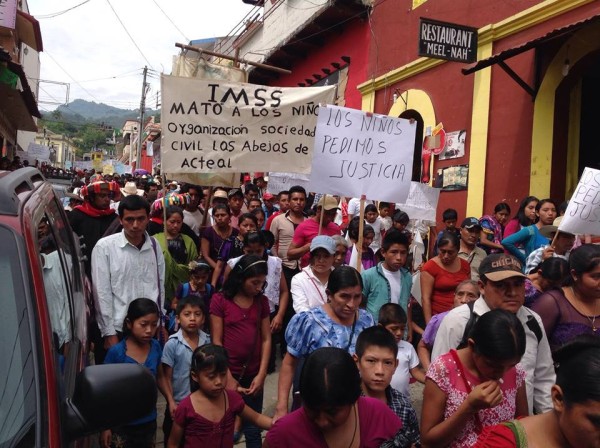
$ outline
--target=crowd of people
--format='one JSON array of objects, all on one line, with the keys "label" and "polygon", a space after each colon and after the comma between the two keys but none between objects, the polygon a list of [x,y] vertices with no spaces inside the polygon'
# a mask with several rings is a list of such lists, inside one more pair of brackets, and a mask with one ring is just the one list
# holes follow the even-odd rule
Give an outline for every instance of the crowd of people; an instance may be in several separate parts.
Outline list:
[{"label": "crowd of people", "polygon": [[[443,211],[444,229],[432,234],[431,255],[414,260],[414,221],[395,204],[367,202],[362,213],[359,199],[309,193],[299,185],[272,195],[266,175],[244,180],[238,188],[211,188],[142,176],[106,176],[88,173],[76,181],[65,205],[73,231],[83,237],[86,269],[94,289],[96,326],[93,341],[95,363],[139,363],[150,369],[167,404],[163,422],[164,444],[169,447],[230,447],[243,436],[247,447],[519,447],[532,446],[595,447],[600,442],[600,309],[600,246],[594,235],[572,235],[558,229],[566,206],[549,199],[525,198],[512,219],[510,205],[500,202],[489,216],[460,218],[453,208]],[[102,432],[102,447],[154,447],[157,424],[157,410],[129,424]],[[277,402],[274,416],[262,414],[265,378],[278,370]],[[415,412],[409,391],[411,382],[424,383],[421,416]]]}]

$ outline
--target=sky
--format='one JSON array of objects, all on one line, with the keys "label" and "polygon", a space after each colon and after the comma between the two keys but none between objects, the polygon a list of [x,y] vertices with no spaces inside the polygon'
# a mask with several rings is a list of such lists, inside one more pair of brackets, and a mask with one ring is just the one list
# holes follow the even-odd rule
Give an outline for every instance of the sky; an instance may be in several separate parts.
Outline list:
[{"label": "sky", "polygon": [[[145,65],[149,67],[147,107],[155,108],[161,73],[170,74],[172,65],[172,57],[180,52],[175,42],[187,44],[191,40],[228,35],[253,8],[239,0],[63,0],[56,2],[45,0],[28,0],[29,11],[40,23],[44,51],[40,53],[41,75],[39,105],[42,112],[55,109],[59,103],[81,99],[128,109],[139,108],[142,88],[142,72]],[[63,83],[68,83],[70,88],[67,96],[67,87]]]}]

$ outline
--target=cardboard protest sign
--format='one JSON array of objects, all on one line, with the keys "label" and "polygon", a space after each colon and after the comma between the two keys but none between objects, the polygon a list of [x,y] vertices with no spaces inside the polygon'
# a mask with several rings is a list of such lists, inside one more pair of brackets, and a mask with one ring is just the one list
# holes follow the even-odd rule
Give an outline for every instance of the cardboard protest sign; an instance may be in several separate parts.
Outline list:
[{"label": "cardboard protest sign", "polygon": [[436,211],[440,193],[440,189],[430,187],[429,185],[416,182],[411,182],[409,194],[405,203],[400,203],[396,204],[397,208],[405,212],[409,215],[410,219],[431,221],[435,222],[436,218]]},{"label": "cardboard protest sign", "polygon": [[162,127],[161,160],[163,171],[175,177],[179,173],[225,173],[255,171],[292,171],[300,173],[310,172],[314,136],[319,103],[332,102],[335,86],[303,88],[289,88],[265,86],[216,80],[204,80],[163,75],[161,79],[162,105],[161,123]]},{"label": "cardboard protest sign", "polygon": [[560,223],[559,230],[574,234],[581,234],[600,235],[600,170],[598,170],[586,167],[576,188],[570,200],[565,214]]},{"label": "cardboard protest sign", "polygon": [[410,188],[416,128],[416,122],[412,123],[408,120],[383,115],[367,113],[357,110],[334,106],[320,107],[315,139],[311,177],[311,190],[353,197],[360,197],[364,194],[368,199],[392,202],[405,202]]},{"label": "cardboard protest sign", "polygon": [[309,189],[310,179],[310,175],[278,172],[269,172],[269,179],[267,187],[267,191],[275,195],[282,191],[286,191],[293,186],[303,186],[307,192],[311,190]]},{"label": "cardboard protest sign", "polygon": [[29,144],[27,151],[29,160],[38,160],[44,162],[50,162],[50,148],[44,145],[32,143]]}]

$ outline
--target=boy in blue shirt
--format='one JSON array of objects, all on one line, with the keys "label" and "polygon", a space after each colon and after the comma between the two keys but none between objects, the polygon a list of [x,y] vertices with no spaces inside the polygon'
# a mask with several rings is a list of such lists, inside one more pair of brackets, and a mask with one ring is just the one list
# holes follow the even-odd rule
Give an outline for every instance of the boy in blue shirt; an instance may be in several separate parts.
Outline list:
[{"label": "boy in blue shirt", "polygon": [[404,267],[408,255],[409,243],[407,236],[395,229],[390,229],[382,240],[381,255],[384,260],[374,267],[362,272],[363,286],[363,294],[366,299],[366,308],[377,322],[380,308],[385,304],[390,302],[399,304],[408,316],[408,336],[410,341],[412,334],[411,328],[412,316],[408,305],[412,286],[412,277],[409,271]]},{"label": "boy in blue shirt", "polygon": [[167,402],[163,425],[166,447],[171,429],[176,408],[180,401],[190,394],[190,368],[193,351],[198,347],[210,342],[210,337],[202,330],[207,314],[206,306],[202,298],[194,295],[188,295],[179,300],[176,310],[177,323],[180,328],[176,333],[170,336],[163,349],[161,364],[163,372],[161,389],[165,395]]}]

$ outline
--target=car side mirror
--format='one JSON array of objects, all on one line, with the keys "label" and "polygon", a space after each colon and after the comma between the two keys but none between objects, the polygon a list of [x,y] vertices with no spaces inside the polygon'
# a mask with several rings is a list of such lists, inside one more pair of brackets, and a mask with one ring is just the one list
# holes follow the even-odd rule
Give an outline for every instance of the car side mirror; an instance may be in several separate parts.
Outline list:
[{"label": "car side mirror", "polygon": [[113,427],[125,425],[152,412],[156,405],[157,395],[157,385],[154,377],[148,369],[142,366],[134,364],[104,364],[106,365],[89,366],[77,375],[73,399],[68,399],[64,404],[64,414],[66,422],[66,435],[69,440],[74,440],[83,436]]}]

